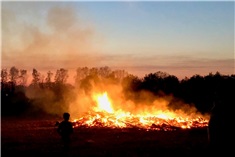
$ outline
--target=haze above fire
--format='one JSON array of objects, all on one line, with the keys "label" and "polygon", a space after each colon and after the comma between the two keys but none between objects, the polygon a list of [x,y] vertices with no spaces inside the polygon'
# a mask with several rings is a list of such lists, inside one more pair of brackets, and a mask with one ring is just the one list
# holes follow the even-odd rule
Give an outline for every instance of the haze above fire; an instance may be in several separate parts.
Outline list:
[{"label": "haze above fire", "polygon": [[3,68],[9,68],[12,66],[22,69],[32,70],[34,68],[44,72],[61,68],[72,69],[85,66],[92,67],[108,66],[112,68],[123,69],[138,76],[143,76],[149,72],[163,71],[174,75],[180,78],[197,74],[206,74],[219,71],[223,74],[234,74],[234,2],[134,2],[87,2],[83,1],[65,2],[61,1],[49,2],[44,1],[38,2],[2,2],[2,3],[2,53],[1,60]]}]

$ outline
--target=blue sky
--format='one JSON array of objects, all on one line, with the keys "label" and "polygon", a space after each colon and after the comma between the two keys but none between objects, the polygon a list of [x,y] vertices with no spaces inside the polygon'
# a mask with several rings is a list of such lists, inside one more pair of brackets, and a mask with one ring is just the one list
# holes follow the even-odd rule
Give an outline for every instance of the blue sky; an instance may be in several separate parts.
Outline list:
[{"label": "blue sky", "polygon": [[234,74],[234,2],[216,1],[173,1],[169,2],[153,1],[118,1],[114,2],[110,1],[91,1],[87,2],[81,1],[65,2],[61,1],[55,2],[29,2],[2,2],[2,67],[6,67],[17,66],[18,68],[27,69],[37,68],[43,70],[50,70],[62,68],[74,69],[85,66],[91,67],[108,66],[114,69],[124,69],[130,73],[141,77],[146,74],[161,71],[174,75],[180,78],[189,77],[195,74],[206,75],[211,72],[214,73],[218,71],[223,74]]}]

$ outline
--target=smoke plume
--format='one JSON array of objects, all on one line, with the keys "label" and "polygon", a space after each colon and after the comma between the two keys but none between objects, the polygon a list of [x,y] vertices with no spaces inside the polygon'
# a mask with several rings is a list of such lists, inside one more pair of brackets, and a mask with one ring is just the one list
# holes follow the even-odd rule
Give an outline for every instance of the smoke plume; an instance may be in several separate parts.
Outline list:
[{"label": "smoke plume", "polygon": [[99,51],[98,41],[102,41],[96,36],[95,30],[89,21],[82,19],[75,7],[68,5],[50,5],[46,6],[47,3],[27,2],[23,3],[11,2],[2,4],[2,54],[3,66],[11,65],[28,69],[36,68],[42,70],[49,70],[63,67],[64,68],[72,68],[80,66],[93,64],[95,60],[95,56]]}]

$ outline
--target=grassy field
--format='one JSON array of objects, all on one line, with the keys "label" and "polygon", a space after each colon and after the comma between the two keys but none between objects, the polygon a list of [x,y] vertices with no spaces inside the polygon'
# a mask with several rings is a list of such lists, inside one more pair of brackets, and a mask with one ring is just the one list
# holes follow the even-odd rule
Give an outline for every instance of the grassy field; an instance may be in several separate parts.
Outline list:
[{"label": "grassy field", "polygon": [[20,156],[25,157],[54,157],[58,156],[81,157],[85,157],[89,156],[100,157],[149,157],[162,155],[167,156],[174,156],[178,155],[183,156],[197,156],[206,155],[208,152],[208,148],[207,129],[205,128],[186,130],[164,131],[149,131],[136,129],[121,129],[99,128],[75,128],[72,137],[70,148],[68,151],[64,151],[60,138],[56,130],[55,124],[56,120],[25,120],[13,118],[9,119],[3,118],[1,120],[1,157],[16,157]]}]

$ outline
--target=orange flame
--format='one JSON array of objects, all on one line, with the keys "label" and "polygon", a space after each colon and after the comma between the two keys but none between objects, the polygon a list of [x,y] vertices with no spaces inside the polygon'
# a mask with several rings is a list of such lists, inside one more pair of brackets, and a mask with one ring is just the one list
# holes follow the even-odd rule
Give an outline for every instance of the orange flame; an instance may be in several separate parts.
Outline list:
[{"label": "orange flame", "polygon": [[104,94],[98,94],[93,96],[93,98],[97,103],[98,106],[94,108],[94,111],[98,112],[103,111],[110,113],[113,113],[114,112],[110,101],[107,95],[107,92],[102,93]]},{"label": "orange flame", "polygon": [[107,92],[99,93],[92,96],[93,100],[96,102],[96,106],[92,108],[92,111],[88,112],[86,115],[79,119],[75,119],[74,122],[77,126],[83,126],[90,127],[94,126],[99,127],[124,128],[128,128],[135,127],[144,129],[167,130],[173,130],[177,128],[183,128],[181,129],[192,128],[205,127],[208,123],[208,119],[205,119],[199,116],[195,118],[190,118],[189,116],[185,116],[177,114],[168,110],[155,110],[151,112],[149,111],[141,112],[137,114],[133,114],[129,112],[124,111],[120,109],[116,110],[113,108],[111,99],[108,96]]}]

